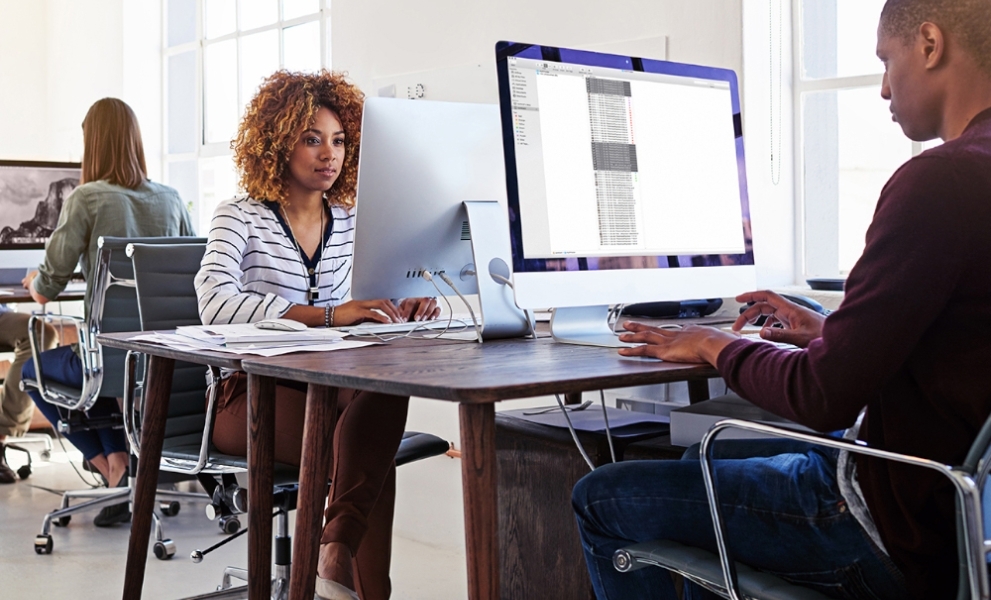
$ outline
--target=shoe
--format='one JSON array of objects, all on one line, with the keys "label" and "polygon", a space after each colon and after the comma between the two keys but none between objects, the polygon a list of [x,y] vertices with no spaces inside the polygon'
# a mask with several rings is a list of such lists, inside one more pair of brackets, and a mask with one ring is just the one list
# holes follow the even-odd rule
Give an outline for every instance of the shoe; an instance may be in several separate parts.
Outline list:
[{"label": "shoe", "polygon": [[11,484],[15,482],[17,477],[14,471],[8,465],[5,458],[5,445],[0,443],[0,484]]},{"label": "shoe", "polygon": [[334,581],[321,578],[318,575],[316,579],[315,594],[316,600],[360,600],[358,595],[352,590],[341,584]]},{"label": "shoe", "polygon": [[[96,527],[109,527],[115,524],[129,522],[131,519],[131,513],[129,509],[129,500],[118,504],[106,506],[98,513],[93,522]],[[126,470],[115,487],[120,488],[127,487],[128,477]]]}]

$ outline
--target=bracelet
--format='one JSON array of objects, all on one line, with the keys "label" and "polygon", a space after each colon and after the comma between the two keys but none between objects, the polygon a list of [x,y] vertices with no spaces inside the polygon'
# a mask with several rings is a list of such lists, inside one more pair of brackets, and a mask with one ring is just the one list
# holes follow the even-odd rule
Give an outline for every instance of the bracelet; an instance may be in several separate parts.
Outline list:
[{"label": "bracelet", "polygon": [[334,315],[336,306],[327,305],[325,308],[325,317],[324,321],[325,327],[330,328],[333,326],[334,320]]}]

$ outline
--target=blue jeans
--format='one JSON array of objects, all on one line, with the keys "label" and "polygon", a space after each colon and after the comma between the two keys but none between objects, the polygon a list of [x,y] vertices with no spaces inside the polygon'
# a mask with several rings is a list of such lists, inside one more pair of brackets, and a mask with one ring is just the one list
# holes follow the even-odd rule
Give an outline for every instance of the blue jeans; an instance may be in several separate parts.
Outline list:
[{"label": "blue jeans", "polygon": [[[39,355],[45,379],[70,386],[81,387],[83,380],[81,361],[71,346],[62,346],[57,348],[43,352]],[[127,452],[125,434],[119,429],[103,428],[94,430],[71,433],[66,436],[75,447],[80,450],[86,459],[90,460],[100,455],[107,455],[117,452]],[[64,413],[69,414],[68,410],[46,402],[35,388],[27,391],[37,407],[54,426]],[[120,412],[115,398],[100,397],[86,414],[91,417],[103,417]],[[36,379],[33,359],[29,359],[22,368],[22,379]]]},{"label": "blue jeans", "polygon": [[[786,440],[727,440],[714,446],[716,482],[727,530],[728,546],[736,560],[835,598],[878,600],[908,597],[903,576],[891,560],[872,541],[847,508],[838,488],[836,473],[838,451]],[[639,542],[666,539],[716,552],[716,544],[696,446],[679,461],[631,461],[602,466],[579,481],[572,495],[588,569],[599,600],[630,600],[638,598],[677,599],[669,571],[652,567],[621,574],[612,567],[611,556],[619,548]],[[686,586],[685,599],[713,597],[694,585]]]}]

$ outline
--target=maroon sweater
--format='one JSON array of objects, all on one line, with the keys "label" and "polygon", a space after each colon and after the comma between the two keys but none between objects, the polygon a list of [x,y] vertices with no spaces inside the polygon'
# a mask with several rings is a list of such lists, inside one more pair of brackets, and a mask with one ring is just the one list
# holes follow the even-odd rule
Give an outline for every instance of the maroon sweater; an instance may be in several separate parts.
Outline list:
[{"label": "maroon sweater", "polygon": [[[843,305],[826,319],[822,335],[805,350],[791,352],[756,342],[737,340],[721,352],[717,367],[733,390],[763,408],[822,432],[850,427],[863,406],[869,409],[859,437],[877,448],[936,460],[951,465],[961,464],[980,427],[991,412],[991,108],[974,118],[961,137],[917,156],[900,168],[883,189],[866,240],[865,252],[849,275]],[[952,598],[957,579],[953,489],[948,479],[931,471],[860,456],[857,460],[859,483],[885,546],[920,598]]]}]

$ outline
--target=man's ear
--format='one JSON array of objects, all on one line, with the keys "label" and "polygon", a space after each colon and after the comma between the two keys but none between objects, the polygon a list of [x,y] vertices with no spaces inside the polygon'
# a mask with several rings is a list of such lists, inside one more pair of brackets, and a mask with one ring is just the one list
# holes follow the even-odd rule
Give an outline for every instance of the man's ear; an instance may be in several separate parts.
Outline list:
[{"label": "man's ear", "polygon": [[919,27],[917,44],[919,50],[923,55],[926,69],[929,70],[935,69],[941,66],[945,57],[946,45],[946,39],[941,29],[936,24],[929,22],[925,22]]}]

